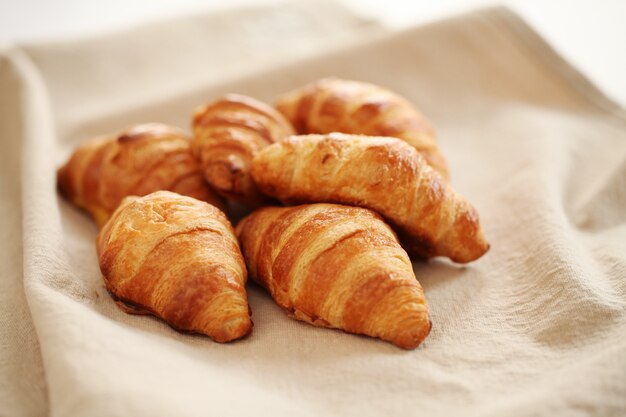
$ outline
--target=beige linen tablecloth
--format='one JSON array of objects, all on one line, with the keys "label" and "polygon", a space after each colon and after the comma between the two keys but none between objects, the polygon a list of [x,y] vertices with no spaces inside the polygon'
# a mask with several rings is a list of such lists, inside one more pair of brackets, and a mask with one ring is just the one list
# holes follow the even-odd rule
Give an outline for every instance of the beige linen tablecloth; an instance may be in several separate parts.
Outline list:
[{"label": "beige linen tablecloth", "polygon": [[[107,416],[234,416],[255,415],[294,416],[486,416],[625,415],[626,404],[626,116],[548,48],[530,29],[504,9],[493,9],[365,41],[375,29],[326,3],[302,3],[281,9],[160,24],[126,33],[73,43],[5,49],[0,64],[1,185],[2,281],[0,320],[0,415]],[[82,139],[140,122],[161,121],[187,127],[192,108],[224,92],[242,92],[268,101],[288,89],[329,74],[383,84],[417,102],[438,129],[441,145],[449,160],[454,186],[477,206],[493,249],[482,259],[464,267],[439,260],[414,265],[426,293],[434,325],[430,338],[416,351],[404,351],[384,342],[311,326],[288,319],[263,290],[249,284],[249,295],[255,326],[250,338],[222,346],[204,337],[179,334],[154,318],[126,315],[117,308],[104,289],[95,254],[93,222],[55,194],[55,169]],[[349,43],[357,31],[362,44],[286,65],[325,46]]]}]

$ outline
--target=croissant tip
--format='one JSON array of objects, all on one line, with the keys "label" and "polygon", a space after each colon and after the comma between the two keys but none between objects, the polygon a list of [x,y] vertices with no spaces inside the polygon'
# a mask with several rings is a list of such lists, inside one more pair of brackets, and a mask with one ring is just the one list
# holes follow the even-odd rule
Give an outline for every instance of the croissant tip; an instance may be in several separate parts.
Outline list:
[{"label": "croissant tip", "polygon": [[427,325],[420,326],[412,332],[408,334],[400,340],[392,341],[399,347],[407,350],[411,350],[415,349],[423,343],[430,333],[433,325],[432,321],[429,317],[428,320]]},{"label": "croissant tip", "polygon": [[207,331],[207,335],[215,341],[219,343],[226,343],[245,338],[249,336],[252,332],[254,324],[250,317],[251,316],[243,316],[236,319],[231,320],[223,324],[219,333],[215,334],[211,334]]}]

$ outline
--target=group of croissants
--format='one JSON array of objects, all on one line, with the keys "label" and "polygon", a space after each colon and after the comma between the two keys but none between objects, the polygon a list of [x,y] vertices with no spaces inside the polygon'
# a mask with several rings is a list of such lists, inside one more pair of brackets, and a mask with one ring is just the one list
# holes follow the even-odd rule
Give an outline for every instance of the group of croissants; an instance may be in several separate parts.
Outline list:
[{"label": "group of croissants", "polygon": [[[99,263],[108,292],[124,312],[155,315],[179,331],[204,334],[221,343],[245,337],[253,327],[245,286],[248,275],[271,294],[276,303],[291,317],[314,325],[379,338],[406,349],[414,349],[429,335],[432,325],[423,291],[415,276],[411,260],[442,256],[460,264],[479,259],[490,248],[480,227],[477,210],[448,184],[448,170],[431,125],[412,103],[391,91],[369,83],[335,78],[324,78],[279,97],[274,107],[247,96],[230,94],[197,109],[192,118],[192,138],[176,127],[155,123],[136,125],[118,134],[94,139],[80,145],[56,174],[60,193],[92,216],[100,228],[96,241]],[[249,213],[233,228],[227,215],[229,206],[247,207]]]}]

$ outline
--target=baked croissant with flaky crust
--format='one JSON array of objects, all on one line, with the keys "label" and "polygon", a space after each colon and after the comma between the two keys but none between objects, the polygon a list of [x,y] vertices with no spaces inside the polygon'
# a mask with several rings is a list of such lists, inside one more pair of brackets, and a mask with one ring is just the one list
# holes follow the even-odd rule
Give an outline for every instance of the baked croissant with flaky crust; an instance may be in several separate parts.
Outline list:
[{"label": "baked croissant with flaky crust", "polygon": [[464,263],[477,259],[490,248],[481,230],[477,210],[464,198],[455,192],[445,180],[429,166],[416,150],[404,142],[394,138],[335,134],[293,136],[262,150],[253,161],[252,174],[256,183],[263,192],[289,204],[317,202],[331,202],[366,207],[378,212],[396,229],[408,253],[422,257],[446,256],[456,262]]},{"label": "baked croissant with flaky crust", "polygon": [[169,190],[209,202],[221,209],[225,208],[224,202],[208,185],[204,180],[200,166],[191,153],[191,139],[177,128],[161,124],[154,123],[133,126],[117,135],[96,139],[83,144],[74,152],[68,162],[57,171],[58,186],[62,194],[75,204],[89,212],[101,227],[120,203],[124,197],[132,195],[142,196],[158,190]]},{"label": "baked croissant with flaky crust", "polygon": [[312,204],[294,207],[267,207],[259,209],[241,221],[236,228],[249,270],[251,278],[267,289],[278,304],[294,318],[321,327],[329,327],[380,338],[406,349],[416,348],[429,334],[431,324],[422,288],[416,279],[409,258],[398,242],[396,235],[377,214],[367,209],[330,204]]},{"label": "baked croissant with flaky crust", "polygon": [[252,326],[245,288],[247,273],[234,231],[226,217],[220,210],[208,203],[167,191],[159,191],[143,197],[127,197],[104,226],[96,238],[100,266],[108,291],[125,311],[133,313],[149,313],[161,318],[176,330],[205,334],[219,342],[226,342],[242,337],[251,331]]},{"label": "baked croissant with flaky crust", "polygon": [[224,197],[252,206],[259,206],[268,198],[259,192],[250,175],[249,171],[252,158],[259,150],[272,143],[277,142],[294,132],[289,122],[273,108],[253,98],[241,95],[229,94],[205,106],[198,108],[193,115],[192,125],[194,137],[192,148],[194,153],[201,163],[206,179],[213,188]]},{"label": "baked croissant with flaky crust", "polygon": [[447,179],[448,171],[446,161],[438,146],[435,134],[430,124],[414,105],[400,96],[382,87],[369,83],[333,78],[323,78],[311,84],[283,95],[276,101],[276,106],[292,123],[299,134],[323,134],[337,132],[375,136],[389,136],[402,139],[417,149],[431,166]]}]

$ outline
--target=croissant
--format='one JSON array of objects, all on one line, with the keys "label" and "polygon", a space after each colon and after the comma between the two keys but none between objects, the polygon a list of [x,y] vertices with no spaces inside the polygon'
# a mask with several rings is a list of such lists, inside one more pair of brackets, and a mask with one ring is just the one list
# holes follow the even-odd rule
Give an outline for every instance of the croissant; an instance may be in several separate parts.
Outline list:
[{"label": "croissant", "polygon": [[415,348],[427,337],[431,328],[428,309],[421,286],[415,277],[410,260],[400,245],[395,234],[376,213],[366,209],[330,204],[312,204],[293,207],[266,207],[257,210],[240,222],[236,229],[249,270],[251,278],[268,290],[276,302],[294,318],[317,326],[342,329],[348,332],[377,337],[407,349]]},{"label": "croissant", "polygon": [[223,210],[226,206],[222,198],[215,193],[203,179],[201,168],[191,153],[191,140],[179,129],[162,124],[153,123],[133,126],[117,135],[95,139],[79,146],[66,163],[57,171],[57,183],[62,194],[76,205],[90,213],[100,228],[120,203],[124,197],[132,195],[142,196],[158,190],[169,190],[208,202]]},{"label": "croissant", "polygon": [[251,178],[249,171],[252,158],[259,150],[272,143],[277,142],[294,133],[288,121],[272,107],[252,98],[241,95],[229,94],[195,111],[192,122],[193,134],[192,150],[202,165],[205,177],[209,184],[222,196],[252,206],[259,206],[268,198],[260,193]]},{"label": "croissant", "polygon": [[430,124],[414,105],[398,95],[384,88],[369,83],[333,78],[323,78],[314,83],[288,93],[279,98],[276,103],[276,108],[291,121],[299,134],[315,133],[320,134],[335,132],[376,136],[389,136],[402,139],[417,149],[431,166],[447,179],[448,171],[445,159],[439,149],[435,134]]},{"label": "croissant", "polygon": [[330,202],[360,206],[375,210],[396,228],[408,252],[412,255],[421,257],[446,256],[456,262],[463,263],[477,259],[490,248],[480,227],[477,210],[464,198],[455,192],[445,180],[429,166],[415,149],[404,142],[395,138],[362,136],[334,133],[327,135],[294,136],[264,149],[254,159],[252,169],[253,178],[262,191],[289,204],[319,202]]},{"label": "croissant", "polygon": [[251,331],[252,326],[245,288],[247,273],[234,231],[224,214],[213,205],[168,191],[159,191],[143,197],[127,197],[97,235],[97,248],[100,267],[108,290],[120,307],[127,312],[152,314],[162,319],[177,330],[208,335],[218,342],[226,342],[242,337]]}]

